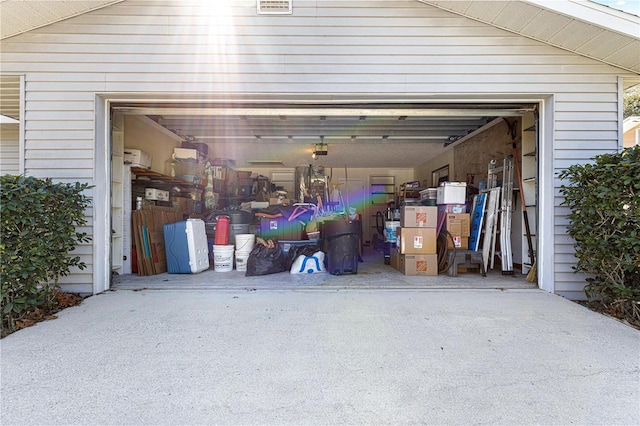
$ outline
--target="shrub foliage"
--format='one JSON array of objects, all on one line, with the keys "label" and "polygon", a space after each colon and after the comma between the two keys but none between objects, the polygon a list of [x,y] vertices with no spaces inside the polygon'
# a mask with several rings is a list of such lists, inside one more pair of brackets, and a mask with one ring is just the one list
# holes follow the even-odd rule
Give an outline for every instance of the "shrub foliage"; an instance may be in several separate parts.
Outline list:
[{"label": "shrub foliage", "polygon": [[559,177],[567,181],[567,185],[561,186],[561,194],[566,198],[562,203],[570,208],[568,233],[575,241],[577,263],[574,268],[576,272],[583,272],[588,274],[585,292],[591,303],[598,305],[606,311],[618,317],[623,317],[635,324],[640,324],[640,146],[625,149],[619,154],[607,154],[596,156],[592,164],[574,165],[560,173]]},{"label": "shrub foliage", "polygon": [[32,177],[5,175],[0,177],[1,186],[0,195],[0,266],[2,329],[3,334],[10,332],[16,327],[16,322],[30,315],[37,309],[46,311],[53,304],[59,278],[69,274],[72,266],[83,270],[86,266],[78,256],[69,256],[69,252],[73,251],[78,243],[87,242],[91,239],[83,232],[78,232],[78,227],[86,225],[85,210],[91,202],[82,192],[90,187],[86,184],[76,184],[54,183],[49,179],[40,179]]}]

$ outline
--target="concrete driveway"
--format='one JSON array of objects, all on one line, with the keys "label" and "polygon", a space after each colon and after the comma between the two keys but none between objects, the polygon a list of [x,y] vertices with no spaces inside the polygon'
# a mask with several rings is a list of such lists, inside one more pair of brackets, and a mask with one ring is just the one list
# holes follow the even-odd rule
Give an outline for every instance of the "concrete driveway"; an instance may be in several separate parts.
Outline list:
[{"label": "concrete driveway", "polygon": [[640,332],[562,298],[534,289],[491,290],[391,289],[272,289],[222,290],[119,290],[88,298],[82,305],[62,311],[58,318],[15,333],[1,341],[1,423],[5,425],[108,424],[480,424],[640,424]]}]

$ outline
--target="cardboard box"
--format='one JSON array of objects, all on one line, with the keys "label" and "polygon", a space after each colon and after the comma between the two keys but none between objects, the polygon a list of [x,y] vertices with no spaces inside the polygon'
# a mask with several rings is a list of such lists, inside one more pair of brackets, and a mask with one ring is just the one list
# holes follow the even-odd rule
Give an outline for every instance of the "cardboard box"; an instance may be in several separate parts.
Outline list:
[{"label": "cardboard box", "polygon": [[204,174],[204,165],[198,161],[193,159],[187,160],[176,160],[173,165],[174,171],[175,176],[190,175],[200,176]]},{"label": "cardboard box", "polygon": [[454,236],[469,237],[470,235],[470,214],[464,213],[462,214],[447,214],[445,224],[445,228],[448,232]]},{"label": "cardboard box", "polygon": [[450,251],[454,248],[453,246],[454,244],[456,249],[463,250],[468,250],[469,248],[469,237],[453,236],[453,244],[449,238],[447,238],[447,247]]},{"label": "cardboard box", "polygon": [[162,201],[169,201],[170,193],[169,191],[157,189],[155,188],[145,188],[145,199],[147,200]]},{"label": "cardboard box", "polygon": [[444,182],[442,186],[437,187],[437,204],[465,204],[466,200],[466,182]]},{"label": "cardboard box", "polygon": [[238,186],[253,186],[254,180],[251,178],[238,178],[237,180]]},{"label": "cardboard box", "polygon": [[398,236],[398,245],[401,254],[437,254],[437,230],[434,228],[400,228]]},{"label": "cardboard box", "polygon": [[391,247],[390,252],[390,266],[395,269],[399,271],[400,263],[400,252],[398,248],[396,247]]},{"label": "cardboard box", "polygon": [[174,153],[173,155],[174,159],[190,159],[197,160],[199,156],[198,150],[194,149],[184,148],[174,148]]},{"label": "cardboard box", "polygon": [[151,168],[152,158],[149,154],[145,152],[138,149],[124,148],[124,164],[131,164],[132,167],[138,167],[147,169]]},{"label": "cardboard box", "polygon": [[403,206],[401,210],[400,226],[409,228],[412,227],[416,227],[437,228],[437,222],[438,210],[436,206]]},{"label": "cardboard box", "polygon": [[399,270],[405,275],[412,276],[438,276],[438,267],[437,254],[421,255],[406,254],[400,256],[399,260],[400,266]]}]

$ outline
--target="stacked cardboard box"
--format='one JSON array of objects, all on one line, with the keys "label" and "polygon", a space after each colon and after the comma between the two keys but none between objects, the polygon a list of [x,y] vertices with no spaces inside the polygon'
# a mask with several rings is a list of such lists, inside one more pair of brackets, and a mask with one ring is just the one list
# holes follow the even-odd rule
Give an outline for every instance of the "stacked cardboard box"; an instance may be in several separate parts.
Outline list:
[{"label": "stacked cardboard box", "polygon": [[392,263],[401,272],[406,275],[434,276],[438,274],[437,255],[437,221],[438,211],[436,206],[403,206],[400,213],[400,227],[397,232],[398,238],[398,250],[391,253]]},{"label": "stacked cardboard box", "polygon": [[[470,214],[466,213],[459,214],[446,214],[445,229],[453,236],[453,244],[456,249],[467,250],[469,246],[470,226]],[[451,240],[448,240],[448,249],[453,249]]]}]

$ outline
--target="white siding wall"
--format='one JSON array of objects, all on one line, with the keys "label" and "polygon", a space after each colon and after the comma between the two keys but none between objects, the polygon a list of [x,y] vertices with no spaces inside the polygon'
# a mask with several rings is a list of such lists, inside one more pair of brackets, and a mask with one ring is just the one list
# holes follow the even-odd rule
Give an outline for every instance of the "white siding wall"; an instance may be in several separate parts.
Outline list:
[{"label": "white siding wall", "polygon": [[[618,149],[618,69],[413,1],[353,1],[295,0],[293,16],[257,16],[254,1],[233,1],[233,8],[209,1],[218,17],[206,16],[206,9],[181,1],[139,1],[131,0],[2,41],[0,48],[3,71],[26,74],[26,171],[33,175],[92,182],[94,173],[94,92],[132,92],[242,94],[295,94],[373,96],[442,98],[517,94],[554,95],[556,122],[552,140],[544,140],[545,145],[554,144],[554,172],[578,161],[586,161],[595,154]],[[555,269],[556,291],[562,293],[581,292],[582,278],[571,273],[572,243],[565,237],[565,210],[556,206]],[[84,290],[91,281],[91,268],[68,279]],[[556,205],[562,202],[556,191]]]}]

